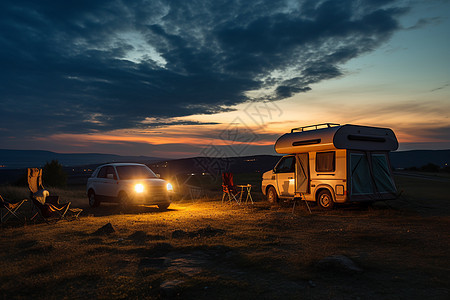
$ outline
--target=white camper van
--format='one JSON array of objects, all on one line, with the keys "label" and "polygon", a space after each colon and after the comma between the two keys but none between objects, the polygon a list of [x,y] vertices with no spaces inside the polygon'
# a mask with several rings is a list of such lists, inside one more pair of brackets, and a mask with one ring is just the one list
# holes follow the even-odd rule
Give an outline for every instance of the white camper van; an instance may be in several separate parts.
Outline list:
[{"label": "white camper van", "polygon": [[292,129],[290,133],[282,135],[275,143],[275,152],[285,154],[271,171],[265,172],[262,179],[262,192],[272,202],[276,202],[280,199],[300,199],[308,201],[316,201],[322,208],[332,208],[335,203],[341,203],[361,201],[370,202],[380,200],[395,199],[397,193],[392,174],[388,152],[398,149],[398,142],[392,129],[373,127],[326,123]]}]

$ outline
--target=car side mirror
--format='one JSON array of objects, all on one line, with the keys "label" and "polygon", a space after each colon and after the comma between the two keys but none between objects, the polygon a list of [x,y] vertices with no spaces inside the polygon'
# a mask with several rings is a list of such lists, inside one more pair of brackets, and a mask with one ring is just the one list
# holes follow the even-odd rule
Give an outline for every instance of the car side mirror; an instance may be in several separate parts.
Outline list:
[{"label": "car side mirror", "polygon": [[158,178],[161,178],[161,175],[160,174],[156,174],[157,179]]}]

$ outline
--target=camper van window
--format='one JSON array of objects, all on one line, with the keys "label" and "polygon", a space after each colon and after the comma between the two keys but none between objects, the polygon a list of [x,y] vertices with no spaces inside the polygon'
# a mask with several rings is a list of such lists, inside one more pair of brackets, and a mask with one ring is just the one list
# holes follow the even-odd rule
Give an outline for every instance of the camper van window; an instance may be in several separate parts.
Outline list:
[{"label": "camper van window", "polygon": [[317,152],[316,155],[316,172],[334,172],[335,170],[335,153],[336,152],[333,151],[329,152]]},{"label": "camper van window", "polygon": [[281,159],[275,168],[275,173],[285,173],[294,172],[295,168],[295,157],[293,156],[289,156]]}]

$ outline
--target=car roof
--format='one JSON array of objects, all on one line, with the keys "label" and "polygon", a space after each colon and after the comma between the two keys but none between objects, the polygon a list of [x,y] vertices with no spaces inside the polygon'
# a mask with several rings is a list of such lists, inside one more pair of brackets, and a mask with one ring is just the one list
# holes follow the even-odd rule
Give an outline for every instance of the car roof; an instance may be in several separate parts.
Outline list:
[{"label": "car roof", "polygon": [[135,163],[106,163],[108,164],[104,164],[98,167],[109,166],[146,166],[145,164]]}]

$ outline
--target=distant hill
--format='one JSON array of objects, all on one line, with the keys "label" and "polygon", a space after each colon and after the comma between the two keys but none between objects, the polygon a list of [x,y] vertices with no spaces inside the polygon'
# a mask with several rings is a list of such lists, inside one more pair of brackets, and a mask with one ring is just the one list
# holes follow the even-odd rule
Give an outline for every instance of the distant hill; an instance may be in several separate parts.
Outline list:
[{"label": "distant hill", "polygon": [[390,157],[393,168],[406,168],[415,167],[419,168],[430,163],[443,167],[450,164],[450,150],[413,150],[409,151],[398,151],[390,153]]},{"label": "distant hill", "polygon": [[[272,168],[281,156],[265,155],[225,158],[196,157],[192,158],[170,160],[163,158],[143,156],[124,156],[111,154],[89,153],[73,153],[65,154],[48,151],[34,150],[10,150],[0,149],[0,169],[21,169],[31,167],[40,167],[44,166],[46,162],[56,159],[64,166],[68,167],[77,166],[96,165],[108,162],[138,162],[153,165],[157,168],[164,170],[163,164],[154,164],[158,162],[169,162],[168,167],[176,172],[203,172],[210,170],[228,169],[234,172],[248,172],[261,171]],[[433,163],[442,167],[446,164],[450,164],[450,150],[413,150],[409,151],[398,151],[390,153],[391,162],[394,168],[420,167],[429,163]]]},{"label": "distant hill", "polygon": [[55,159],[59,161],[64,166],[75,166],[96,164],[100,164],[108,162],[133,162],[150,163],[161,160],[164,160],[164,158],[141,156],[123,156],[110,154],[88,153],[71,153],[67,154],[51,152],[52,151],[32,150],[12,150],[0,149],[0,163],[1,169],[19,169],[31,167],[43,167],[45,163]]},{"label": "distant hill", "polygon": [[[261,155],[240,157],[224,158],[199,157],[169,160],[161,158],[141,156],[125,156],[105,154],[64,154],[45,151],[17,150],[0,150],[0,165],[5,165],[0,170],[0,183],[15,183],[24,173],[24,169],[28,167],[42,167],[48,161],[55,159],[64,165],[69,177],[69,184],[84,184],[96,166],[108,162],[138,162],[147,164],[157,173],[164,177],[170,177],[179,174],[199,174],[204,173],[219,174],[225,171],[236,173],[262,173],[273,168],[282,155]],[[390,153],[391,161],[393,168],[400,168],[421,167],[430,163],[443,167],[450,162],[450,150],[413,150],[411,151],[399,151]]]}]

